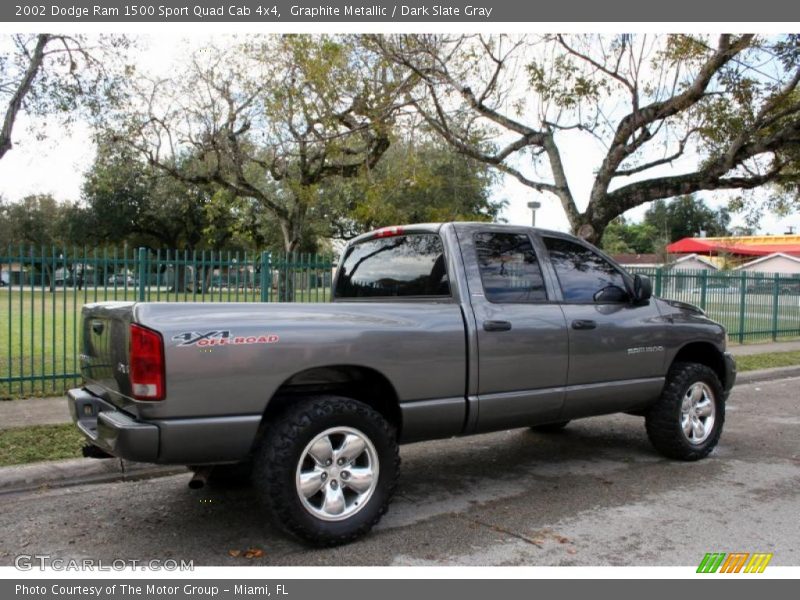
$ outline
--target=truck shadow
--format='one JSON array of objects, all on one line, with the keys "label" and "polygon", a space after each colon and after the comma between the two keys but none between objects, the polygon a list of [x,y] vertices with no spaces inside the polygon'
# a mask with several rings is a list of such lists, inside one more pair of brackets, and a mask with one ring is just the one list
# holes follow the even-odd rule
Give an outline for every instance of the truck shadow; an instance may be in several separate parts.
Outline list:
[{"label": "truck shadow", "polygon": [[[313,549],[285,536],[265,520],[254,490],[245,486],[209,486],[198,491],[186,488],[189,476],[172,477],[160,489],[160,500],[170,518],[160,518],[149,513],[146,499],[132,498],[145,529],[159,529],[159,534],[181,539],[181,556],[197,556],[200,564],[228,565],[337,564],[385,564],[395,540],[429,529],[435,532],[440,521],[461,520],[461,535],[481,535],[480,527],[507,527],[509,520],[522,530],[537,531],[560,518],[601,505],[632,502],[649,494],[676,489],[685,481],[686,464],[663,459],[650,448],[640,418],[615,416],[575,422],[561,433],[543,434],[524,429],[402,446],[402,472],[393,506],[378,527],[367,537],[343,548]],[[694,474],[713,475],[724,467],[724,462],[713,459],[693,464]],[[424,536],[429,551],[437,549],[437,533]],[[208,563],[207,548],[215,548],[214,558]],[[120,536],[127,534],[124,523],[119,524]]]}]

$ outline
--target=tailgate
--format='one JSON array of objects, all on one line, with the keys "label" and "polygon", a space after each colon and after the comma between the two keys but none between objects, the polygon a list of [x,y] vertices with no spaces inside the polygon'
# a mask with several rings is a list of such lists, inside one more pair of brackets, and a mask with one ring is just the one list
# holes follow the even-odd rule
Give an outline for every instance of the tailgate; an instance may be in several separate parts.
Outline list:
[{"label": "tailgate", "polygon": [[82,312],[82,350],[80,356],[81,374],[89,390],[120,407],[130,402],[131,387],[128,371],[129,326],[133,319],[134,302],[104,302],[84,305]]}]

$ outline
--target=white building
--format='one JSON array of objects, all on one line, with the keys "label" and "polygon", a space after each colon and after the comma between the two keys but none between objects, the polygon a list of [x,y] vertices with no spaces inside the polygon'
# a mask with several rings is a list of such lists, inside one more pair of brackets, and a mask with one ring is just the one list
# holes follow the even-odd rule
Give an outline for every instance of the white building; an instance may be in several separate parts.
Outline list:
[{"label": "white building", "polygon": [[775,253],[761,257],[738,266],[736,270],[754,273],[778,273],[790,275],[800,274],[800,257],[782,253]]}]

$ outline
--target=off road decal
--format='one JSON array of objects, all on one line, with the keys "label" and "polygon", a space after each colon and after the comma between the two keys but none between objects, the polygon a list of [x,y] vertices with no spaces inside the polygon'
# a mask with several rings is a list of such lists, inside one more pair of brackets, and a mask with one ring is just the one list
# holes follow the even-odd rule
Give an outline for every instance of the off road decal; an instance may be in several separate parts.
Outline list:
[{"label": "off road decal", "polygon": [[242,345],[265,344],[277,343],[279,340],[279,336],[274,334],[269,334],[242,336],[236,335],[229,330],[214,330],[203,332],[185,332],[177,334],[172,337],[172,341],[178,341],[177,347],[198,346],[202,347],[211,346]]}]

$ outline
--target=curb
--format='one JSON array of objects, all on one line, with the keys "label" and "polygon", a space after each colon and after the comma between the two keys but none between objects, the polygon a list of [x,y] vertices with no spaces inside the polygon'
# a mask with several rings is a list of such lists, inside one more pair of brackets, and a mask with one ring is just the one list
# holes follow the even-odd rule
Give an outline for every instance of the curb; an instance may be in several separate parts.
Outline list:
[{"label": "curb", "polygon": [[152,464],[133,462],[120,459],[104,459],[82,458],[4,467],[0,467],[0,495],[10,494],[46,488],[137,480],[184,473],[189,473],[185,466]]},{"label": "curb", "polygon": [[745,385],[754,383],[794,377],[800,377],[800,365],[793,365],[795,366],[779,367],[742,372],[738,373],[735,385]]}]

